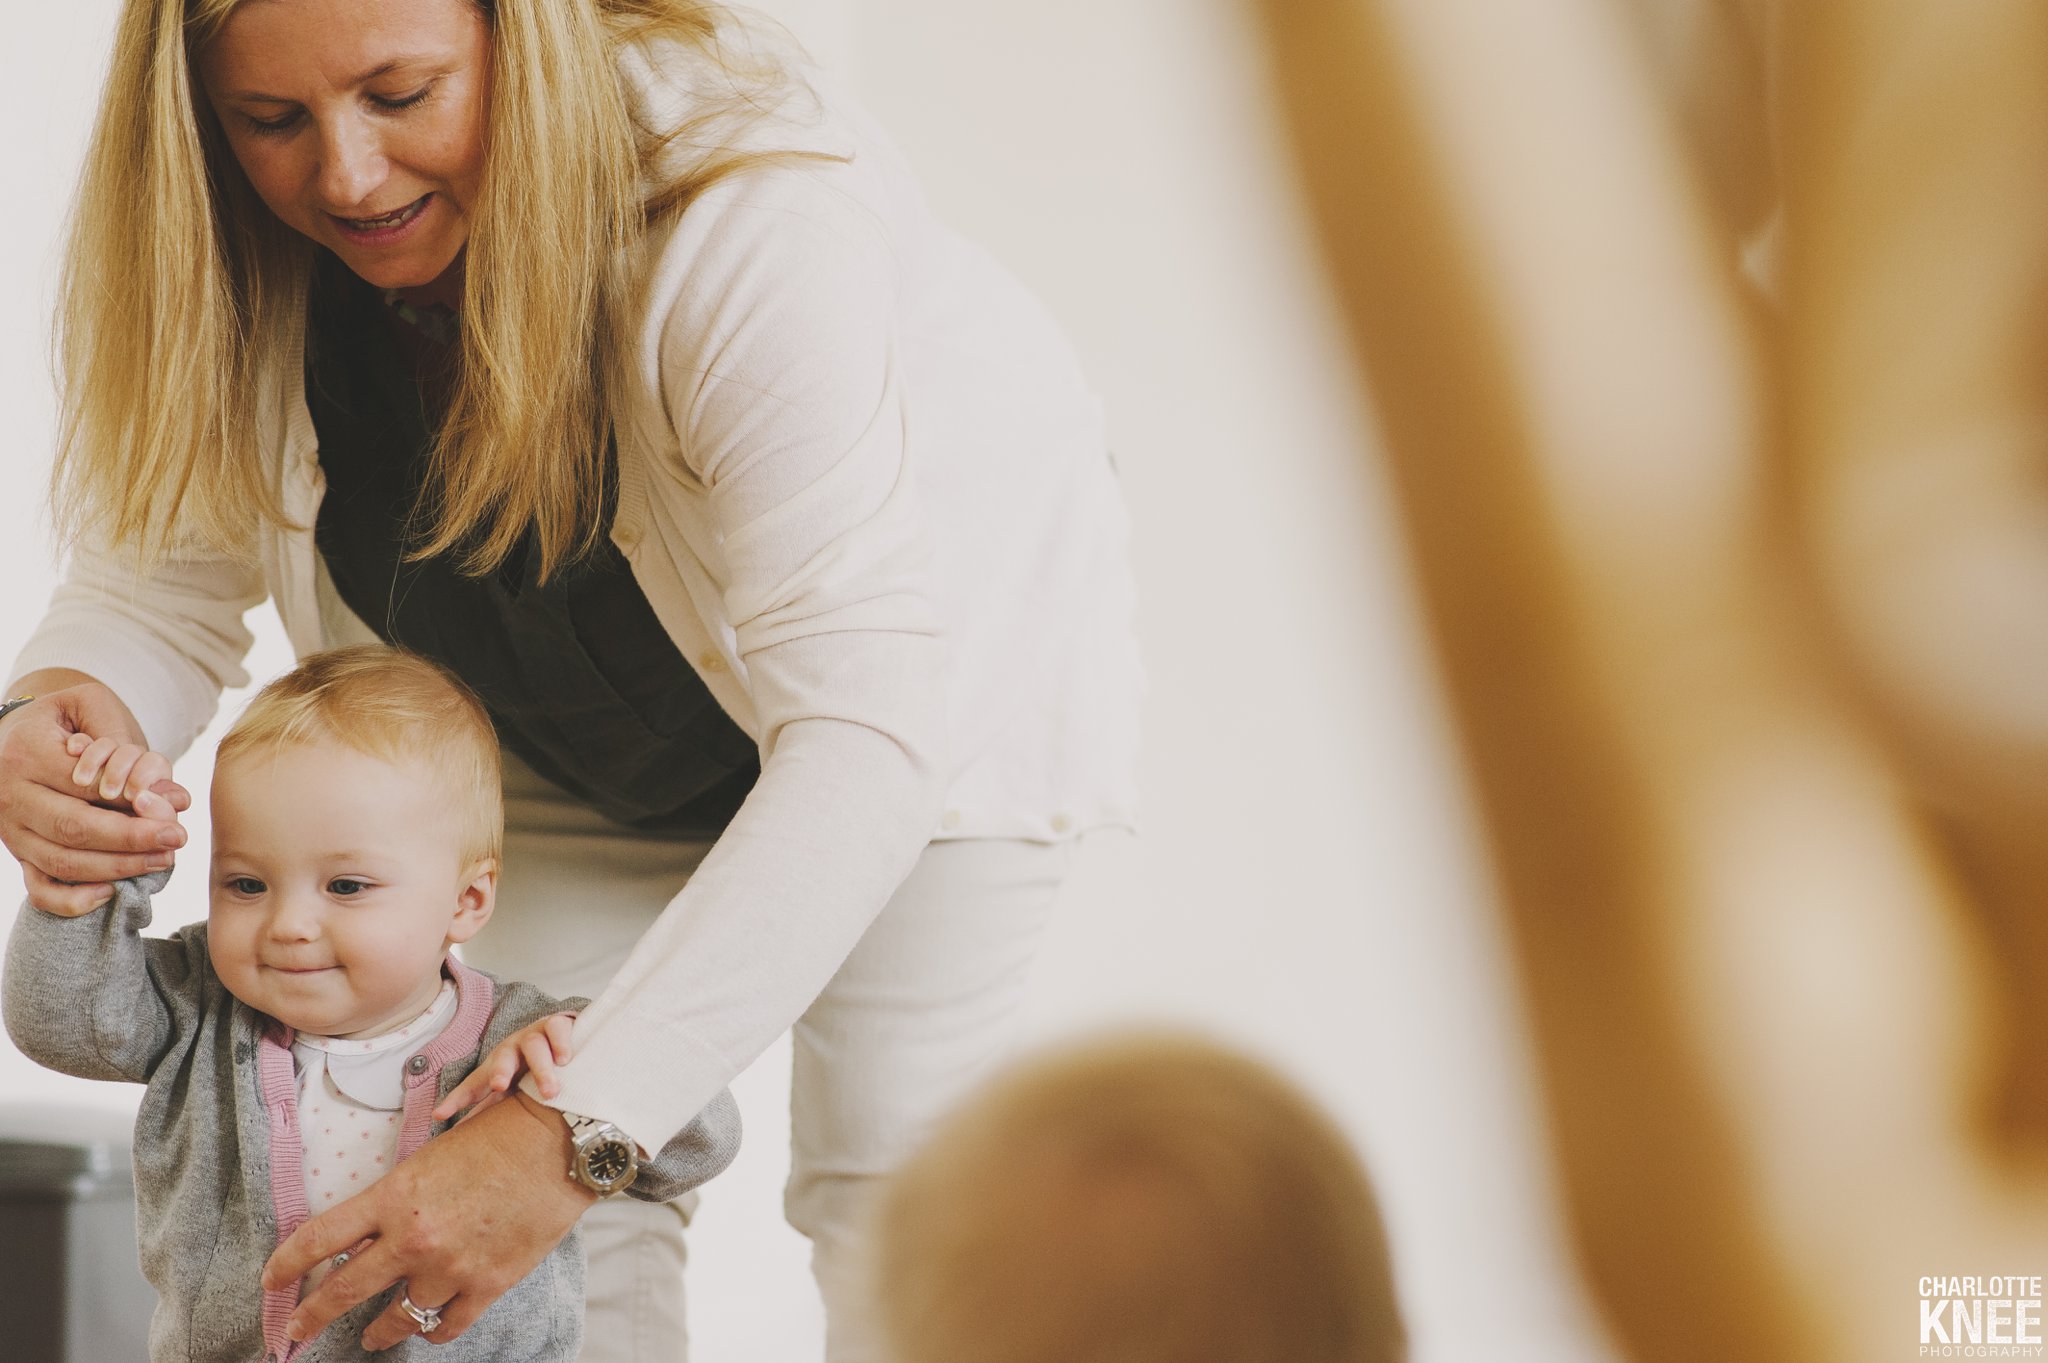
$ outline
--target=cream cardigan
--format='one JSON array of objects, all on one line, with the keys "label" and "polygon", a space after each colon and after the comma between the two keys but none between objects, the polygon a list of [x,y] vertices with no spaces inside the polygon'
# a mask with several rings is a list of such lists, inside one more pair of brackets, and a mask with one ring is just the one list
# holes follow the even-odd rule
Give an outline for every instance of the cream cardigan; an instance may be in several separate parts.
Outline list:
[{"label": "cream cardigan", "polygon": [[[754,170],[723,180],[642,248],[646,305],[631,388],[617,405],[620,499],[612,535],[665,628],[731,717],[760,743],[762,777],[729,828],[578,1025],[578,1054],[558,1103],[614,1120],[652,1150],[680,1129],[809,1005],[933,837],[1055,839],[1132,820],[1139,689],[1124,514],[1094,401],[1068,346],[1044,311],[1001,268],[931,217],[898,153],[850,102],[822,96],[799,114],[808,146],[847,154],[852,161]],[[298,654],[373,637],[328,588],[311,532],[323,487],[298,350],[283,359],[266,390],[266,424],[288,515],[303,529],[264,532],[253,567],[214,557],[182,557],[143,579],[115,552],[79,550],[14,671],[71,667],[105,682],[130,706],[159,750],[179,754],[211,719],[222,687],[246,684],[244,611],[270,597]],[[688,95],[688,74],[671,64],[632,71],[649,120]]]}]

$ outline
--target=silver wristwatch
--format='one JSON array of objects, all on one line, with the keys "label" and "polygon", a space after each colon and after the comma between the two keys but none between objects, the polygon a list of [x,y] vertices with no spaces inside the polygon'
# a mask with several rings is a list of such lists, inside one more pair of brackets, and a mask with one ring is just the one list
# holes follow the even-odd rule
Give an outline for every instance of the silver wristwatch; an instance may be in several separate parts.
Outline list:
[{"label": "silver wristwatch", "polygon": [[10,713],[34,701],[37,697],[32,694],[22,694],[8,699],[0,703],[0,719],[4,719]]},{"label": "silver wristwatch", "polygon": [[574,1147],[567,1176],[605,1198],[621,1192],[633,1183],[639,1170],[640,1160],[638,1146],[621,1129],[601,1119],[563,1111],[561,1115],[568,1124]]}]

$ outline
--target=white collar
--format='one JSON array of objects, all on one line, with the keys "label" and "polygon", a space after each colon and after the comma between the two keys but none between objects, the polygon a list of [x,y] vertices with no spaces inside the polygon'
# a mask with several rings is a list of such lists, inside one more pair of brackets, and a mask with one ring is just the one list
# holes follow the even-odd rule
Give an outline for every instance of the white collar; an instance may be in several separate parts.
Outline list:
[{"label": "white collar", "polygon": [[402,1027],[370,1038],[352,1039],[297,1033],[292,1047],[302,1085],[313,1081],[321,1069],[332,1079],[337,1090],[356,1103],[379,1110],[396,1111],[403,1108],[405,1062],[421,1046],[440,1034],[453,1021],[458,996],[453,982],[444,978],[435,999],[420,1015]]}]

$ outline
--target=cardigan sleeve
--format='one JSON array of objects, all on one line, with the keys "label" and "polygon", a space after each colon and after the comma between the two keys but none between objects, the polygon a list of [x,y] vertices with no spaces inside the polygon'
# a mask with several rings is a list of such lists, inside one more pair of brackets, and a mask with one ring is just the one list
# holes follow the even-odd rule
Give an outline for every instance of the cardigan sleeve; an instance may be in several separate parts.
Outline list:
[{"label": "cardigan sleeve", "polygon": [[179,1038],[196,1028],[208,968],[204,933],[196,930],[161,940],[140,935],[151,919],[151,897],[170,877],[165,871],[116,883],[114,897],[91,912],[74,918],[47,914],[24,902],[7,942],[2,995],[7,1032],[22,1052],[47,1068],[83,1078],[146,1082]]},{"label": "cardigan sleeve", "polygon": [[16,659],[13,678],[46,668],[67,668],[86,673],[109,687],[135,715],[152,747],[170,757],[180,756],[213,717],[223,689],[245,685],[250,678],[242,665],[253,639],[242,617],[268,595],[259,569],[224,556],[178,553],[146,574],[129,553],[89,541],[74,550],[44,616]]},{"label": "cardigan sleeve", "polygon": [[675,299],[663,330],[662,387],[686,466],[670,473],[700,483],[719,538],[723,612],[759,722],[762,775],[726,831],[578,1025],[578,1056],[565,1073],[561,1107],[604,1115],[652,1149],[683,1125],[812,1003],[900,883],[937,826],[947,768],[946,657],[920,490],[905,452],[906,416],[899,363],[895,251],[874,217],[829,171],[803,168],[734,177],[691,206],[663,258]]}]

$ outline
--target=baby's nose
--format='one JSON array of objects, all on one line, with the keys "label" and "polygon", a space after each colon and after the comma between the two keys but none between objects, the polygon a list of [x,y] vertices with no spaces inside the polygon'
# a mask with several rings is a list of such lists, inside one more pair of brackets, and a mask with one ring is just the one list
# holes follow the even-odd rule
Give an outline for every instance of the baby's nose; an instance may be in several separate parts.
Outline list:
[{"label": "baby's nose", "polygon": [[292,901],[280,902],[269,917],[269,932],[274,939],[295,941],[310,940],[318,936],[321,916],[308,905]]}]

